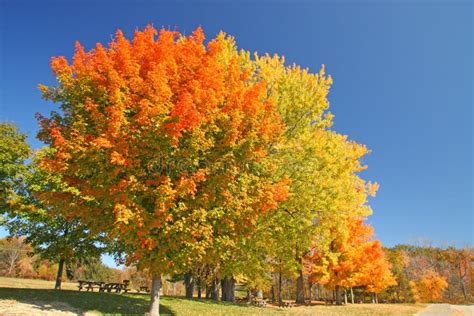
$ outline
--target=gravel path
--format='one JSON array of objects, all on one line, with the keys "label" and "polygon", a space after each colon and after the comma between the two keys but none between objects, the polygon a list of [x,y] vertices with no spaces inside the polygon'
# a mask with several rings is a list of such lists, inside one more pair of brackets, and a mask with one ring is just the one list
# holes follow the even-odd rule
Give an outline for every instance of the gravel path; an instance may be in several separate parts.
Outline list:
[{"label": "gravel path", "polygon": [[38,302],[24,303],[13,300],[0,300],[0,316],[27,315],[38,315],[45,316],[60,315],[64,316],[81,315],[85,315],[81,311],[74,308],[65,303],[57,302],[48,303],[44,302]]},{"label": "gravel path", "polygon": [[468,306],[470,305],[460,305],[438,304],[430,304],[427,308],[416,314],[418,316],[470,316],[474,316],[474,305]]}]

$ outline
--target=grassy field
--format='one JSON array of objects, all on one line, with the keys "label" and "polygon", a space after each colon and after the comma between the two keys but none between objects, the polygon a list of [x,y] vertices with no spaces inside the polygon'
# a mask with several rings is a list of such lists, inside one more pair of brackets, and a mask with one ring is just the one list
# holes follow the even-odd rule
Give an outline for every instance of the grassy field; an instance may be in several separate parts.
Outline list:
[{"label": "grassy field", "polygon": [[[149,299],[146,295],[129,294],[125,295],[121,294],[90,292],[82,292],[70,290],[56,291],[52,289],[54,282],[5,278],[0,278],[0,301],[13,301],[41,306],[47,303],[61,302],[66,303],[74,309],[92,314],[143,314],[147,312]],[[174,297],[162,297],[160,310],[163,315],[412,315],[424,307],[423,305],[396,304],[360,304],[345,306],[326,306],[322,305],[300,306],[285,310],[274,307],[259,308],[251,306],[203,300],[190,300]],[[74,289],[75,283],[70,283],[63,288]]]},{"label": "grassy field", "polygon": [[[37,289],[54,289],[55,282],[51,281],[32,279],[10,278],[4,277],[0,277],[0,287],[5,288],[14,288]],[[69,290],[78,290],[77,283],[73,282],[62,282],[62,289]]]}]

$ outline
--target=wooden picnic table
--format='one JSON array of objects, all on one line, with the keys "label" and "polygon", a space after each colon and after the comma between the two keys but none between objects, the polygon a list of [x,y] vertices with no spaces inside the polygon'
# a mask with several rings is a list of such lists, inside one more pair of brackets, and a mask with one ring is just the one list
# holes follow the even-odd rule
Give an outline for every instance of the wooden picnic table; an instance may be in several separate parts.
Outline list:
[{"label": "wooden picnic table", "polygon": [[283,301],[281,307],[286,308],[292,308],[294,305],[294,303],[286,301]]},{"label": "wooden picnic table", "polygon": [[267,300],[265,299],[260,299],[254,298],[252,301],[253,304],[260,307],[266,307],[267,303]]},{"label": "wooden picnic table", "polygon": [[137,289],[137,293],[140,293],[142,291],[146,293],[149,293],[150,291],[150,290],[148,286],[142,286]]},{"label": "wooden picnic table", "polygon": [[114,289],[116,293],[121,293],[119,292],[124,291],[125,294],[126,293],[130,290],[129,285],[130,285],[130,281],[128,280],[124,280],[123,283],[107,283],[103,282],[78,280],[79,285],[78,286],[80,292],[84,287],[88,291],[92,291],[95,289],[93,288],[98,288],[99,292],[106,292],[104,291],[110,292]]},{"label": "wooden picnic table", "polygon": [[78,286],[79,291],[80,291],[84,288],[88,291],[92,291],[95,289],[93,288],[98,288],[100,292],[100,290],[105,283],[106,282],[98,281],[91,281],[79,280],[78,283],[79,283]]},{"label": "wooden picnic table", "polygon": [[105,292],[106,291],[110,293],[113,290],[115,290],[116,293],[120,293],[122,289],[122,283],[105,283],[100,290],[101,292]]}]

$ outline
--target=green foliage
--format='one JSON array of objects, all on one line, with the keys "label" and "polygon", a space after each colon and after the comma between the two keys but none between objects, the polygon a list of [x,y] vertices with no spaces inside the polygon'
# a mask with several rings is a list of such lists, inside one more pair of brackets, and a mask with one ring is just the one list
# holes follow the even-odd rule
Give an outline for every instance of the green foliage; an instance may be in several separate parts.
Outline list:
[{"label": "green foliage", "polygon": [[28,159],[31,153],[30,147],[26,144],[26,135],[19,132],[17,128],[14,124],[5,122],[0,122],[0,214],[10,210],[10,201],[15,198],[16,192],[24,190],[24,181],[28,170],[24,160]]},{"label": "green foliage", "polygon": [[[37,152],[32,157],[29,147],[26,143],[26,136],[20,133],[14,125],[7,123],[0,123],[0,156],[2,163],[0,167],[0,193],[3,197],[0,201],[2,209],[7,214],[4,218],[4,224],[11,236],[26,236],[26,242],[32,246],[35,253],[53,262],[57,262],[61,259],[68,261],[84,258],[98,257],[102,251],[104,239],[99,235],[94,234],[77,219],[60,216],[53,208],[45,208],[38,199],[36,193],[46,188],[56,190],[62,185],[58,177],[39,168],[39,160],[49,149],[44,149]],[[26,162],[26,158],[32,158],[30,162]]]},{"label": "green foliage", "polygon": [[83,258],[99,257],[104,248],[100,244],[101,239],[90,234],[90,231],[85,227],[76,219],[67,220],[59,216],[51,216],[41,210],[19,214],[8,221],[5,225],[11,235],[18,236],[27,236],[27,242],[33,246],[35,252],[42,258],[57,262],[61,259],[72,261]]}]

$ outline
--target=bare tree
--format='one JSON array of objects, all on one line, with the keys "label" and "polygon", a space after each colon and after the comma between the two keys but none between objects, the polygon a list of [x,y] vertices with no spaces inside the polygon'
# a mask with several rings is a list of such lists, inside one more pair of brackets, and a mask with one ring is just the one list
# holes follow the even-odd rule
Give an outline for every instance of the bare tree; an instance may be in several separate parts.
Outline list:
[{"label": "bare tree", "polygon": [[31,249],[26,243],[24,237],[14,237],[10,238],[7,238],[0,240],[0,264],[5,274],[9,276],[15,276],[16,274],[17,266],[21,258],[26,256]]}]

